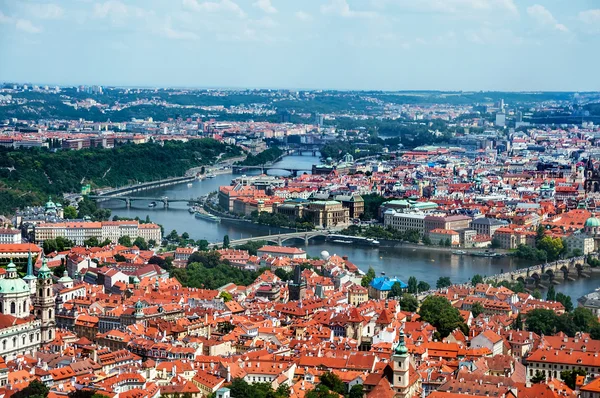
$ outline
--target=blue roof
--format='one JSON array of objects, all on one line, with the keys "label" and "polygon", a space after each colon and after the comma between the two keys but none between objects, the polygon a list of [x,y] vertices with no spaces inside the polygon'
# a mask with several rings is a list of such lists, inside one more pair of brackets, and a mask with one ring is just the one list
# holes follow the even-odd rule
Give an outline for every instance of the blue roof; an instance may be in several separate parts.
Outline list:
[{"label": "blue roof", "polygon": [[389,291],[396,282],[400,283],[402,288],[406,288],[409,286],[402,281],[396,278],[382,277],[375,278],[371,281],[370,285],[377,290],[382,291]]}]

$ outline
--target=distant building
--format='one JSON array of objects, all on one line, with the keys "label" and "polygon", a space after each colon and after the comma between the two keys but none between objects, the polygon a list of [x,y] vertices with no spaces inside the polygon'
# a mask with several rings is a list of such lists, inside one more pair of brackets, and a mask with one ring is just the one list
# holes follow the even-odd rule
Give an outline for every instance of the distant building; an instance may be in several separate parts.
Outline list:
[{"label": "distant building", "polygon": [[368,292],[368,296],[373,299],[383,299],[387,298],[391,290],[393,285],[397,282],[399,283],[402,289],[406,289],[409,286],[402,281],[396,278],[391,278],[383,276],[373,279],[369,285]]},{"label": "distant building", "polygon": [[257,250],[257,254],[259,257],[265,255],[273,257],[287,257],[293,259],[299,258],[302,259],[306,259],[306,252],[301,249],[292,247],[276,246],[264,246]]},{"label": "distant building", "polygon": [[19,230],[7,228],[0,228],[0,244],[20,244],[21,242],[21,231]]},{"label": "distant building", "polygon": [[495,124],[498,127],[505,127],[506,125],[506,114],[502,112],[496,113]]}]

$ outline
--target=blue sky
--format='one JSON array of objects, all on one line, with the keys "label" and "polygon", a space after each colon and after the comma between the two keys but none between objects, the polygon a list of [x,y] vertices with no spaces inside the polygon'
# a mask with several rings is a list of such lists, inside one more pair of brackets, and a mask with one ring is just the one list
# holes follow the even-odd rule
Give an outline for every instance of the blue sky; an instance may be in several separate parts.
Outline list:
[{"label": "blue sky", "polygon": [[57,84],[89,84],[143,86],[244,87],[410,90],[415,89],[469,90],[573,90],[600,91],[600,1],[594,0],[141,0],[56,0],[52,1],[0,0],[0,80]]}]

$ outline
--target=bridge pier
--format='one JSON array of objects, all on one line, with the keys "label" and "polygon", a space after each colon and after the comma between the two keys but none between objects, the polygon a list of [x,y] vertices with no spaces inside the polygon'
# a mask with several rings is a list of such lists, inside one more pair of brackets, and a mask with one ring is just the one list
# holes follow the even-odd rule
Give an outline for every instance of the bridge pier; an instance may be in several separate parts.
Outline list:
[{"label": "bridge pier", "polygon": [[279,237],[277,238],[278,246],[281,246],[282,245],[282,241],[281,237]]},{"label": "bridge pier", "polygon": [[168,199],[164,199],[162,200],[164,207],[165,208],[169,208],[169,204]]},{"label": "bridge pier", "polygon": [[131,199],[129,198],[125,198],[125,200],[126,208],[129,209],[131,208]]}]

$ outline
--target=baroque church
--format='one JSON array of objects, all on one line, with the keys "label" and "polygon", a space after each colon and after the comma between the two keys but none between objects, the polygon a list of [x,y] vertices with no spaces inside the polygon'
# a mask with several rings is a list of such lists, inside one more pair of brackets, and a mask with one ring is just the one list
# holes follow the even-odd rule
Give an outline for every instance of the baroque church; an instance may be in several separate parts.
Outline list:
[{"label": "baroque church", "polygon": [[6,268],[6,273],[0,276],[0,354],[6,362],[22,354],[31,354],[38,350],[42,345],[52,341],[55,336],[55,296],[53,286],[52,272],[47,265],[47,261],[44,257],[37,276],[34,276],[31,254],[29,254],[27,269],[27,275],[23,278],[19,278],[16,265],[11,261]]}]

